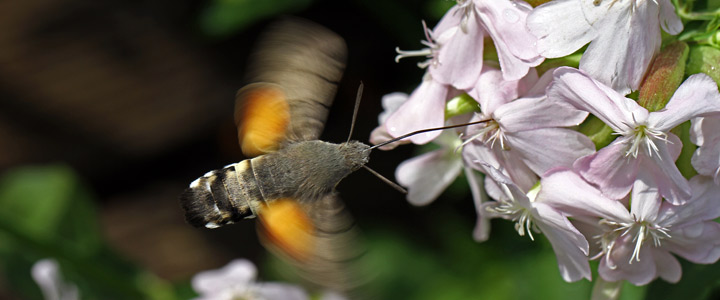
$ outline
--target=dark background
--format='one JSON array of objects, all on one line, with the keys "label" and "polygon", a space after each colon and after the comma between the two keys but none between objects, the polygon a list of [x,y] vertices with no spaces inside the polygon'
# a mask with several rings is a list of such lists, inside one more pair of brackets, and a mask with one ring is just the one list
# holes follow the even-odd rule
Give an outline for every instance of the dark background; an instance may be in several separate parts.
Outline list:
[{"label": "dark background", "polygon": [[[411,92],[424,73],[411,59],[396,65],[394,48],[417,49],[423,37],[421,19],[433,25],[451,3],[424,1],[310,1],[298,5],[279,2],[277,11],[247,21],[242,25],[208,25],[215,9],[227,9],[216,2],[200,1],[123,1],[33,0],[28,1],[7,1],[0,5],[0,168],[4,170],[19,166],[64,163],[74,169],[90,188],[99,203],[103,231],[115,249],[167,279],[186,278],[200,270],[218,267],[235,257],[246,257],[258,262],[264,254],[257,241],[252,222],[211,231],[194,229],[184,223],[176,197],[191,181],[208,171],[244,159],[238,148],[232,113],[235,92],[240,86],[247,55],[258,33],[278,15],[293,14],[322,24],[345,38],[349,49],[348,63],[323,135],[324,141],[343,142],[348,134],[356,91],[361,80],[366,85],[353,139],[367,141],[370,131],[376,126],[382,95],[396,91]],[[399,193],[364,171],[359,171],[342,182],[338,189],[361,226],[389,226],[418,239],[429,225],[422,215],[434,213],[428,208],[417,209],[410,206]],[[388,153],[376,150],[368,165],[391,179],[397,165],[411,154],[412,146],[405,146]],[[459,216],[470,226],[474,218],[474,209],[469,199],[458,202]]]}]

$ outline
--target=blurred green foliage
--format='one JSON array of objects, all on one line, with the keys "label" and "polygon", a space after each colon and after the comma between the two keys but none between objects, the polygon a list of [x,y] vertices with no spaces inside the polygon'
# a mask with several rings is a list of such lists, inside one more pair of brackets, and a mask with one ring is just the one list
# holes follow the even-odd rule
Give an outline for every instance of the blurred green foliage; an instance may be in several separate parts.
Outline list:
[{"label": "blurred green foliage", "polygon": [[0,179],[0,268],[9,287],[25,299],[42,299],[38,288],[30,276],[31,266],[40,259],[53,258],[60,263],[65,280],[79,286],[83,299],[177,299],[172,286],[117,256],[104,242],[100,233],[92,195],[72,170],[64,165],[45,166],[32,166],[15,169],[4,173]]},{"label": "blurred green foliage", "polygon": [[311,4],[313,0],[279,0],[263,1],[241,0],[213,0],[200,15],[200,25],[203,32],[210,36],[217,37],[227,36],[245,28],[263,19],[282,14],[288,14],[299,11]]}]

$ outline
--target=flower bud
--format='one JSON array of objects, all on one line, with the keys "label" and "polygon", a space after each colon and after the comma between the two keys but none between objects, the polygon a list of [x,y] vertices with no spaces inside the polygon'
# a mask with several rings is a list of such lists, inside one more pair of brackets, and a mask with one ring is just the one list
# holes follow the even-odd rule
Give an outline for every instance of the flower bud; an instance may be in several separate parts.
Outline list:
[{"label": "flower bud", "polygon": [[688,56],[689,48],[687,44],[683,42],[675,42],[667,46],[655,57],[647,74],[640,88],[639,93],[638,103],[647,109],[651,112],[656,111],[663,108],[670,99],[683,80],[685,72],[685,63]]}]

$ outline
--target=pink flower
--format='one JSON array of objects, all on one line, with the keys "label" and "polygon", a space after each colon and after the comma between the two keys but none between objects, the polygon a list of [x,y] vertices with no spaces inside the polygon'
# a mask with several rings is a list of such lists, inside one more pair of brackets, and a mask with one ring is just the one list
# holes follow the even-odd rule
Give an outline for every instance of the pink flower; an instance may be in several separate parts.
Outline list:
[{"label": "pink flower", "polygon": [[697,118],[692,120],[691,137],[692,142],[699,146],[695,152],[691,161],[693,166],[698,173],[703,175],[713,177],[715,184],[720,184],[720,118],[716,117],[706,117],[704,118]]},{"label": "pink flower", "polygon": [[620,202],[607,199],[596,189],[576,174],[567,170],[561,170],[542,179],[542,189],[557,191],[552,195],[537,196],[544,202],[569,214],[577,228],[583,232],[588,239],[594,239],[599,247],[592,250],[597,258],[601,258],[598,270],[601,277],[608,281],[627,280],[636,285],[646,284],[659,276],[669,282],[677,282],[681,276],[680,264],[671,253],[675,254],[695,263],[714,264],[720,257],[720,224],[712,220],[720,216],[720,207],[717,196],[720,190],[708,177],[697,176],[689,180],[693,196],[685,205],[673,205],[660,199],[658,189],[646,183],[646,178],[640,178],[634,182],[629,212]]},{"label": "pink flower", "polygon": [[[591,280],[591,273],[587,258],[589,245],[585,238],[571,223],[567,218],[567,214],[541,201],[537,189],[532,190],[526,194],[506,176],[491,166],[485,165],[489,176],[500,185],[504,195],[496,201],[489,202],[484,205],[489,217],[499,217],[515,221],[515,228],[521,236],[527,235],[534,240],[533,232],[543,233],[549,240],[555,252],[561,274],[564,280],[571,282],[585,278]],[[539,193],[543,193],[546,187],[541,185]]]},{"label": "pink flower", "polygon": [[[373,145],[376,145],[394,138],[387,131],[385,123],[389,116],[399,109],[408,99],[408,95],[400,92],[396,92],[389,94],[383,96],[381,101],[384,111],[378,115],[378,120],[379,126],[372,131],[369,140]],[[391,150],[403,143],[409,143],[409,141],[403,140],[402,141],[394,142],[378,148],[382,150]]]},{"label": "pink flower", "polygon": [[604,194],[613,199],[619,199],[628,194],[637,177],[644,177],[660,190],[661,195],[673,204],[683,204],[691,195],[687,181],[682,175],[674,163],[681,150],[682,144],[678,137],[668,131],[691,118],[720,112],[720,97],[716,83],[706,74],[696,74],[689,77],[677,90],[663,110],[653,112],[649,112],[634,101],[625,97],[579,70],[562,66],[554,72],[554,81],[548,89],[548,97],[553,100],[569,103],[579,109],[587,111],[601,119],[620,136],[609,145],[595,153],[579,159],[572,165],[586,180],[597,185]]},{"label": "pink flower", "polygon": [[[450,86],[445,85],[433,80],[430,74],[426,73],[422,82],[404,103],[393,113],[388,117],[385,123],[385,129],[388,134],[393,137],[397,137],[418,130],[443,126],[445,121],[445,105],[447,100],[451,97],[450,93],[451,91]],[[408,139],[416,144],[424,144],[436,138],[441,133],[438,131],[433,131],[412,136]]]},{"label": "pink flower", "polygon": [[302,289],[296,286],[282,283],[274,283],[270,282],[264,283],[256,282],[257,270],[255,266],[250,261],[243,259],[238,259],[230,262],[224,267],[220,269],[200,272],[192,278],[192,288],[201,295],[195,300],[230,300],[235,299],[298,300],[305,300],[310,299],[306,292]]},{"label": "pink flower", "polygon": [[629,0],[625,1],[609,0],[596,1],[584,0],[555,0],[536,7],[527,18],[527,27],[537,38],[537,48],[541,55],[548,58],[562,57],[573,53],[586,44],[590,43],[581,60],[579,68],[594,78],[624,95],[638,89],[646,71],[655,54],[659,51],[661,43],[660,27],[669,34],[677,34],[683,29],[683,25],[675,13],[675,9],[669,0]]},{"label": "pink flower", "polygon": [[[466,131],[470,137],[463,150],[465,161],[484,172],[484,168],[471,162],[480,161],[499,169],[510,178],[524,191],[528,191],[537,181],[537,176],[552,168],[561,166],[570,167],[577,158],[592,153],[595,149],[590,139],[576,131],[564,128],[580,124],[586,117],[587,113],[576,109],[566,104],[547,100],[545,96],[545,87],[549,84],[552,74],[548,72],[539,80],[533,71],[520,81],[504,81],[497,70],[486,67],[478,83],[479,87],[471,92],[479,102],[482,112],[473,119],[492,121],[471,127]],[[497,199],[498,187],[490,180],[486,178],[486,189],[491,198]],[[481,86],[493,86],[495,89],[482,89]]]},{"label": "pink flower", "polygon": [[529,33],[524,25],[527,16],[532,8],[526,3],[522,1],[496,0],[487,1],[481,0],[466,0],[451,8],[431,32],[425,26],[426,40],[422,43],[428,47],[418,51],[404,51],[397,49],[399,54],[396,59],[412,56],[427,56],[428,60],[419,64],[420,67],[428,67],[432,77],[440,83],[450,85],[459,90],[467,90],[474,86],[481,72],[483,65],[483,41],[485,36],[490,36],[494,41],[503,75],[508,80],[516,80],[525,76],[530,68],[539,65],[544,59],[534,50],[535,37]]},{"label": "pink flower", "polygon": [[77,286],[71,283],[66,283],[62,278],[58,262],[53,259],[43,259],[38,261],[32,266],[31,275],[40,288],[42,292],[44,299],[49,300],[76,300],[80,299],[79,291]]}]

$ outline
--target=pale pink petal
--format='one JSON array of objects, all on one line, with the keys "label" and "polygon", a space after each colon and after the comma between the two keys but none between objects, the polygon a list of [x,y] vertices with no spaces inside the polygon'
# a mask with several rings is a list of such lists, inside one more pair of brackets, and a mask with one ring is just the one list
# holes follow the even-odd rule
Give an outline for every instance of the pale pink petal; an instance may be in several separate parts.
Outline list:
[{"label": "pale pink petal", "polygon": [[630,210],[631,214],[641,221],[654,221],[657,217],[661,206],[662,200],[659,190],[659,188],[653,180],[651,175],[646,170],[641,168],[633,185]]},{"label": "pale pink petal", "polygon": [[517,132],[543,128],[560,127],[567,127],[579,125],[588,116],[587,112],[579,110],[566,103],[558,101],[551,101],[544,97],[539,98],[522,98],[503,105],[497,108],[493,114],[493,118],[499,123],[506,132]]},{"label": "pale pink petal", "polygon": [[679,33],[683,30],[683,25],[681,21],[675,12],[675,8],[669,0],[657,0],[660,6],[660,20],[662,28],[664,31],[672,35],[675,35]]},{"label": "pale pink petal", "polygon": [[672,238],[663,242],[663,248],[668,250],[692,262],[706,264],[715,263],[720,257],[720,223],[712,221],[698,223],[692,226],[687,226],[680,228],[671,228]]},{"label": "pale pink petal", "polygon": [[648,112],[632,100],[624,97],[608,87],[590,77],[582,71],[573,68],[565,67],[560,67],[553,72],[555,80],[548,88],[548,99],[555,101],[563,101],[572,105],[578,109],[586,111],[596,116],[609,126],[616,132],[621,133],[632,132],[633,129],[631,125],[641,122],[647,118]]},{"label": "pale pink petal", "polygon": [[[387,132],[385,125],[380,125],[374,129],[371,133],[369,140],[371,144],[376,145],[390,140],[394,138]],[[395,148],[400,145],[410,143],[410,140],[400,140],[380,147],[377,149],[384,150],[391,150]]]},{"label": "pale pink petal", "polygon": [[[538,176],[527,166],[519,155],[511,151],[505,151],[497,147],[491,149],[480,142],[472,142],[463,147],[463,158],[467,165],[484,173],[488,173],[481,164],[484,163],[490,165],[500,170],[526,193],[538,180]],[[486,184],[486,189],[491,198],[495,199],[499,199],[493,184]]]},{"label": "pale pink petal", "polygon": [[658,224],[665,227],[680,226],[684,224],[691,224],[704,221],[712,220],[720,217],[720,207],[718,197],[720,194],[720,186],[714,184],[712,180],[708,177],[696,175],[689,182],[692,193],[692,198],[685,204],[680,206],[673,205],[669,203],[664,203],[657,220]]},{"label": "pale pink petal", "polygon": [[269,300],[309,300],[310,298],[308,294],[300,287],[288,284],[268,282],[269,283],[258,283],[256,292],[260,297],[260,299]]},{"label": "pale pink petal", "polygon": [[420,206],[428,204],[436,199],[454,180],[460,174],[463,165],[461,160],[452,153],[444,150],[436,150],[410,159],[403,162],[397,167],[395,176],[399,183],[408,188],[408,192],[407,199],[411,204]]},{"label": "pale pink petal", "polygon": [[537,213],[536,220],[536,224],[542,232],[548,239],[552,246],[556,256],[561,275],[566,282],[573,282],[585,278],[591,281],[591,273],[587,256],[589,246],[587,241],[584,237],[570,222],[565,216],[549,206],[542,203],[535,203],[534,207]]},{"label": "pale pink petal", "polygon": [[698,73],[690,76],[676,91],[663,110],[651,113],[648,119],[648,125],[655,129],[662,131],[668,131],[681,123],[696,117],[720,113],[720,96],[717,85],[714,80],[704,73]]},{"label": "pale pink petal", "polygon": [[444,32],[460,25],[461,22],[464,15],[461,8],[457,5],[455,5],[449,9],[438,23],[435,28],[433,28],[432,32],[435,38],[439,37]]},{"label": "pale pink petal", "polygon": [[590,246],[588,256],[592,258],[599,257],[602,255],[602,250],[601,246],[600,239],[605,232],[603,227],[599,226],[599,218],[586,216],[573,215],[571,218],[572,225],[585,236]]},{"label": "pale pink petal", "polygon": [[220,269],[204,271],[197,273],[192,279],[191,283],[194,290],[201,294],[210,294],[227,289],[234,286],[251,286],[257,274],[257,269],[253,263],[245,259],[237,259],[232,261]]},{"label": "pale pink petal", "polygon": [[635,235],[624,235],[616,239],[616,243],[610,255],[604,255],[598,267],[598,272],[601,277],[608,281],[626,280],[636,285],[645,285],[657,277],[657,267],[650,247],[641,247],[639,255],[640,261],[634,259],[630,263],[630,259],[636,243],[632,240]]},{"label": "pale pink petal", "polygon": [[[691,197],[691,190],[689,184],[675,164],[672,156],[667,144],[661,141],[656,144],[658,150],[658,154],[651,157],[644,156],[639,159],[640,163],[640,168],[649,173],[654,181],[654,183],[659,189],[660,193],[665,199],[674,204],[682,204]],[[668,137],[675,141],[676,144],[681,144],[680,139],[670,133]]]},{"label": "pale pink petal", "polygon": [[649,65],[654,55],[660,48],[660,31],[658,18],[659,8],[651,1],[629,2],[617,3],[613,1],[602,1],[601,5],[597,6],[591,1],[581,1],[585,14],[603,14],[602,18],[598,19],[592,26],[596,28],[604,28],[592,42],[582,56],[579,68],[606,85],[610,86],[624,96],[633,90],[637,90],[645,72]]},{"label": "pale pink petal", "polygon": [[580,6],[580,1],[572,0],[555,0],[543,4],[535,8],[530,14],[527,19],[527,28],[538,38],[537,45],[537,49],[542,56],[549,58],[555,58],[568,55],[578,50],[584,45],[588,43],[596,37],[598,33],[586,20]]},{"label": "pale pink petal", "polygon": [[613,199],[620,199],[627,195],[631,188],[637,175],[640,159],[628,159],[625,155],[626,144],[620,143],[616,141],[605,147],[593,154],[580,158],[574,163],[573,167],[582,177],[598,186],[604,195]]},{"label": "pale pink petal", "polygon": [[546,97],[546,91],[549,86],[552,82],[554,78],[553,77],[554,68],[545,71],[539,79],[538,77],[537,70],[533,68],[521,81],[526,82],[520,86],[522,87],[527,86],[527,88],[521,88],[519,93],[522,97],[531,98]]},{"label": "pale pink petal", "polygon": [[520,189],[509,177],[502,173],[502,171],[487,164],[482,164],[487,176],[491,178],[504,188],[502,189],[505,194],[506,201],[510,201],[518,203],[521,206],[525,208],[531,208],[531,203],[525,192]]},{"label": "pale pink petal", "polygon": [[409,95],[405,93],[399,92],[394,92],[389,94],[383,95],[381,99],[381,104],[383,108],[383,112],[378,115],[378,124],[382,124],[386,122],[387,118],[396,111],[409,99]]},{"label": "pale pink petal", "polygon": [[682,273],[681,265],[677,259],[672,255],[668,252],[662,249],[652,248],[653,256],[657,270],[657,275],[666,281],[672,283],[676,283],[680,280]]},{"label": "pale pink petal", "polygon": [[524,25],[528,14],[532,9],[527,3],[523,2],[501,1],[476,1],[476,8],[479,16],[483,24],[494,41],[504,78],[508,80],[518,80],[526,75],[530,67],[534,67],[542,63],[543,59],[539,54],[535,47],[536,37],[528,31]]},{"label": "pale pink petal", "polygon": [[603,218],[613,220],[630,220],[632,219],[627,210],[619,201],[609,199],[600,193],[601,192],[581,178],[579,175],[568,169],[555,169],[545,174],[541,181],[541,188],[536,198],[536,202],[540,202],[548,204],[554,207],[573,216],[589,216]]},{"label": "pale pink petal", "polygon": [[487,175],[484,179],[484,184],[485,190],[489,198],[493,199],[500,202],[508,200],[502,189],[498,183],[488,176]]},{"label": "pale pink petal", "polygon": [[437,63],[430,66],[429,71],[433,78],[439,82],[447,85],[451,85],[460,90],[468,90],[474,86],[480,75],[483,65],[483,41],[484,33],[474,13],[469,13],[464,28],[462,25],[447,29],[439,36],[437,41],[440,45],[440,49],[437,55]]},{"label": "pale pink petal", "polygon": [[464,172],[467,178],[472,195],[477,215],[477,219],[475,227],[473,231],[473,239],[477,242],[484,242],[489,238],[490,228],[490,218],[485,216],[485,211],[483,208],[483,203],[488,201],[487,196],[483,187],[483,177],[475,171],[469,168],[465,167]]},{"label": "pale pink petal", "polygon": [[498,69],[485,65],[476,84],[468,93],[473,98],[478,102],[483,113],[487,115],[491,114],[500,106],[516,99],[519,97],[519,92],[518,88],[521,81],[508,81],[503,79],[502,74]]},{"label": "pale pink petal", "polygon": [[[420,86],[413,92],[408,100],[394,113],[387,118],[386,126],[388,133],[394,137],[398,137],[404,134],[423,129],[436,127],[440,127],[444,125],[444,113],[446,98],[449,90],[448,86],[439,83],[426,76]],[[409,138],[414,144],[424,144],[436,138],[440,134],[439,130],[415,135]]]},{"label": "pale pink petal", "polygon": [[595,151],[595,147],[591,140],[586,136],[576,131],[563,128],[543,128],[541,129],[506,133],[509,146],[520,155],[527,166],[537,174],[542,174],[554,167],[572,167],[574,162],[580,157],[591,154]]},{"label": "pale pink petal", "polygon": [[714,117],[706,117],[702,118],[696,118],[692,120],[691,135],[691,139],[695,144],[699,146],[696,150],[691,160],[692,165],[698,173],[707,176],[711,176],[714,180],[715,184],[720,184],[720,118]]}]

